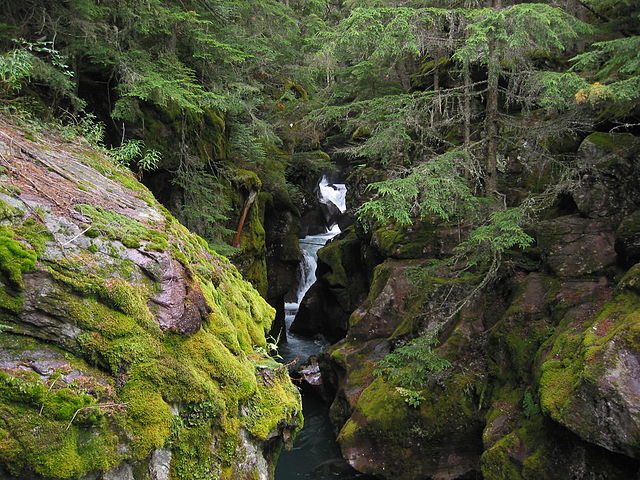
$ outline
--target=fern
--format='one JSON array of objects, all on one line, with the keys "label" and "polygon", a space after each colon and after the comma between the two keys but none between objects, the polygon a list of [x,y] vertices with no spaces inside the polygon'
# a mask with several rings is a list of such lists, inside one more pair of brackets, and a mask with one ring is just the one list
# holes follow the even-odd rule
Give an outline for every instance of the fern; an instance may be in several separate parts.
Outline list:
[{"label": "fern", "polygon": [[128,140],[119,147],[110,150],[109,153],[114,160],[121,166],[130,168],[134,167],[138,172],[151,171],[156,169],[161,159],[160,153],[155,150],[146,148],[143,140]]},{"label": "fern", "polygon": [[375,375],[382,376],[387,380],[402,388],[415,391],[423,390],[433,378],[437,378],[437,374],[452,366],[450,362],[433,351],[433,347],[437,342],[436,334],[425,334],[406,345],[398,348],[389,354],[382,360],[377,363],[378,368],[374,371]]}]

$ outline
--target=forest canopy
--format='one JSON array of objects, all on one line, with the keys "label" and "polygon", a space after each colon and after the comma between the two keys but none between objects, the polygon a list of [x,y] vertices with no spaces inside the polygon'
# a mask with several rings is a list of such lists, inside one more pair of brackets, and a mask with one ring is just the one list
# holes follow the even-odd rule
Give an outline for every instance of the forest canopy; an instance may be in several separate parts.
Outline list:
[{"label": "forest canopy", "polygon": [[[142,173],[156,167],[168,171],[176,186],[186,192],[178,214],[214,242],[227,237],[224,225],[228,210],[221,185],[235,176],[227,166],[234,163],[258,174],[264,187],[295,204],[301,199],[290,179],[295,155],[321,149],[356,166],[366,165],[384,170],[386,179],[370,185],[371,200],[357,214],[365,226],[392,220],[405,224],[432,214],[444,219],[462,218],[476,226],[490,225],[495,211],[518,207],[519,214],[507,216],[517,223],[526,222],[570,187],[576,169],[570,152],[557,146],[596,130],[634,133],[638,127],[640,87],[640,8],[632,1],[560,0],[555,2],[375,0],[214,0],[70,0],[62,3],[39,0],[6,0],[0,8],[0,102],[4,111],[61,123],[112,150],[121,162]],[[555,181],[516,200],[504,176],[509,159],[516,159],[526,169],[551,169]],[[161,140],[153,129],[170,129],[168,139]]]}]

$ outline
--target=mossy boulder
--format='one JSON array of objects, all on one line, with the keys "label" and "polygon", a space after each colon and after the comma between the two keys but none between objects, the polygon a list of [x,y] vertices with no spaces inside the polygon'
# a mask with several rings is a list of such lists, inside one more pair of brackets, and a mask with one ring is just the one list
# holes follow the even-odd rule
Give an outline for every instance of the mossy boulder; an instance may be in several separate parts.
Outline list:
[{"label": "mossy boulder", "polygon": [[[181,480],[208,478],[237,479],[269,479],[274,453],[301,427],[300,395],[291,383],[286,369],[263,353],[274,311],[226,259],[212,251],[204,240],[180,225],[134,177],[85,145],[45,136],[34,142],[25,142],[17,129],[0,119],[5,136],[0,143],[11,144],[8,175],[4,181],[17,186],[12,195],[0,194],[3,216],[0,228],[0,323],[9,327],[0,334],[0,474],[3,478],[108,480],[162,478]],[[78,190],[79,184],[93,186]]]},{"label": "mossy boulder", "polygon": [[503,378],[512,378],[517,382],[525,383],[530,381],[532,372],[532,359],[540,346],[553,331],[553,321],[551,317],[549,306],[550,299],[548,294],[554,290],[555,284],[554,279],[534,272],[524,276],[515,276],[515,292],[508,309],[489,332],[488,353],[493,358],[498,359],[497,366]]},{"label": "mossy boulder", "polygon": [[482,425],[477,414],[477,399],[471,389],[467,394],[466,389],[472,376],[461,372],[451,375],[443,381],[441,386],[435,385],[423,393],[424,399],[416,409],[406,402],[401,390],[380,377],[375,379],[359,396],[352,414],[340,431],[338,438],[343,454],[350,464],[359,471],[384,478],[405,480],[421,478],[455,479],[479,471],[479,458],[482,451],[481,435]]},{"label": "mossy boulder", "polygon": [[[423,300],[435,297],[434,304],[452,298],[454,302],[463,299],[471,282],[432,277],[415,282],[407,275],[413,269],[420,269],[422,262],[413,260],[388,260],[376,268],[368,298],[352,315],[346,338],[326,352],[329,359],[323,366],[337,386],[337,394],[331,408],[331,419],[340,429],[338,440],[344,456],[353,467],[362,472],[390,479],[441,478],[446,480],[479,474],[485,391],[486,359],[477,349],[477,333],[483,329],[474,311],[476,303],[458,312],[445,321],[451,310],[425,312]],[[421,387],[406,389],[391,381],[381,369],[379,362],[395,347],[404,345],[418,334],[433,327],[444,320],[437,356],[448,361],[450,366],[443,371],[433,372]],[[411,378],[418,374],[410,368],[405,368],[402,374]]]},{"label": "mossy boulder", "polygon": [[462,235],[467,234],[456,227],[449,227],[425,221],[406,227],[393,224],[385,226],[374,231],[371,240],[371,245],[377,249],[384,258],[404,259],[433,258],[439,258],[443,255],[451,254],[453,249],[457,244]]},{"label": "mossy boulder", "polygon": [[640,457],[640,389],[639,364],[640,352],[638,345],[640,326],[640,300],[629,277],[617,291],[617,295],[599,308],[593,303],[581,311],[569,311],[563,318],[555,334],[542,348],[539,375],[541,405],[544,412],[585,440],[612,451],[636,458]]},{"label": "mossy boulder", "polygon": [[416,329],[420,301],[416,298],[417,290],[416,285],[412,284],[408,275],[410,269],[421,265],[420,261],[408,260],[387,260],[375,269],[368,297],[351,315],[349,319],[349,336],[355,338],[368,339],[389,337],[410,334]]}]

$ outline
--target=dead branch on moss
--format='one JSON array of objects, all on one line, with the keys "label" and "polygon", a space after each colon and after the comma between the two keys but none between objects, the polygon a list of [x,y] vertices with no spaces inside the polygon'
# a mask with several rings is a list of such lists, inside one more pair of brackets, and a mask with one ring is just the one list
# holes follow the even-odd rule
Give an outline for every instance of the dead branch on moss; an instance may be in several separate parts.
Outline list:
[{"label": "dead branch on moss", "polygon": [[83,407],[77,409],[71,419],[65,430],[67,430],[71,427],[72,423],[76,417],[81,411],[85,411],[95,409],[123,409],[128,405],[128,401],[124,403],[106,403]]}]

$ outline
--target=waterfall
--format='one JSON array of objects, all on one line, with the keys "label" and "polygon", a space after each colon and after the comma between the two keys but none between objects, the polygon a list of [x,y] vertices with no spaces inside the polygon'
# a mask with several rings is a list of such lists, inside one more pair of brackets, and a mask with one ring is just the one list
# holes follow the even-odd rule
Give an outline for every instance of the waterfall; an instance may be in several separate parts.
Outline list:
[{"label": "waterfall", "polygon": [[346,188],[345,184],[334,184],[329,182],[325,175],[323,176],[319,184],[320,198],[321,203],[327,204],[329,201],[338,207],[341,213],[346,212]]},{"label": "waterfall", "polygon": [[[303,396],[303,411],[305,419],[304,427],[295,440],[293,450],[282,452],[275,473],[276,480],[319,480],[328,478],[335,479],[344,478],[345,480],[355,478],[351,476],[343,476],[334,472],[324,473],[322,468],[328,469],[336,462],[342,466],[343,462],[339,447],[336,443],[328,412],[328,406],[313,396]],[[336,218],[328,222],[329,226],[324,233],[317,235],[309,235],[299,241],[303,259],[300,264],[298,286],[294,295],[290,295],[296,301],[285,304],[285,323],[288,330],[294,320],[304,296],[316,280],[317,252],[331,239],[341,232]],[[288,342],[280,346],[279,352],[286,363],[297,358],[304,362],[308,357],[319,353],[329,345],[321,339],[310,339],[288,332]],[[319,200],[324,205],[332,204],[343,214],[346,210],[346,188],[344,184],[331,184],[324,176],[318,184]],[[336,210],[328,207],[328,211]]]},{"label": "waterfall", "polygon": [[[285,303],[285,321],[287,331],[294,320],[304,296],[316,280],[317,253],[320,248],[341,232],[336,219],[324,233],[316,235],[309,235],[299,241],[302,254],[302,259],[299,266],[299,277],[297,289],[295,293],[295,301]],[[287,332],[288,344],[282,346],[280,353],[286,359],[292,360],[297,357],[303,360],[307,357],[318,353],[326,346],[322,341],[305,339],[292,333]],[[346,211],[346,186],[342,184],[331,184],[324,175],[318,185],[320,203],[325,205],[334,204],[342,214]]]}]

